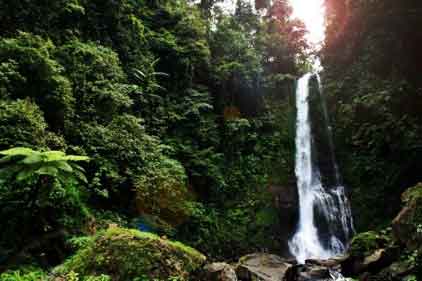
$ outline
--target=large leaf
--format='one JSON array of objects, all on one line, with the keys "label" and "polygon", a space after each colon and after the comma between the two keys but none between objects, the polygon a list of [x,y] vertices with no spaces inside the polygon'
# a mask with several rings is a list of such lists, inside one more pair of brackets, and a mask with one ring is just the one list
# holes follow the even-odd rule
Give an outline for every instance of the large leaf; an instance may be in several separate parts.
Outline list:
[{"label": "large leaf", "polygon": [[85,174],[77,170],[73,170],[75,171],[73,172],[78,179],[87,184],[88,182],[88,181],[85,175],[83,175]]},{"label": "large leaf", "polygon": [[30,155],[24,158],[21,162],[25,164],[33,164],[42,162],[43,160],[42,154],[38,153],[39,152],[35,152]]},{"label": "large leaf", "polygon": [[70,163],[70,164],[74,170],[80,171],[80,172],[84,173],[86,172],[84,168],[74,163]]},{"label": "large leaf", "polygon": [[138,69],[134,69],[135,75],[139,80],[139,76],[140,77],[146,78],[146,74],[140,70]]},{"label": "large leaf", "polygon": [[55,163],[55,165],[58,169],[71,173],[73,172],[73,169],[71,165],[66,162],[62,161],[59,161]]},{"label": "large leaf", "polygon": [[48,175],[54,177],[56,177],[57,176],[59,172],[57,168],[52,166],[44,166],[35,171],[36,174],[41,175]]},{"label": "large leaf", "polygon": [[59,161],[63,161],[66,155],[64,152],[60,151],[48,151],[46,152],[42,152],[44,153],[42,154],[46,156],[46,161],[50,162]]},{"label": "large leaf", "polygon": [[90,159],[90,158],[86,156],[81,156],[69,155],[64,157],[63,156],[63,160],[72,161],[89,161]]},{"label": "large leaf", "polygon": [[4,156],[1,160],[4,168],[0,169],[0,177],[3,181],[15,176],[17,181],[23,181],[33,176],[46,175],[53,177],[66,178],[74,176],[84,182],[88,182],[84,174],[85,171],[82,167],[70,162],[85,161],[91,160],[88,156],[67,155],[61,151],[54,151],[40,152],[27,148],[15,148],[2,152]]},{"label": "large leaf", "polygon": [[17,148],[12,148],[7,150],[1,151],[0,152],[1,155],[18,156],[28,156],[34,153],[35,151],[29,148],[21,147],[15,147]]}]

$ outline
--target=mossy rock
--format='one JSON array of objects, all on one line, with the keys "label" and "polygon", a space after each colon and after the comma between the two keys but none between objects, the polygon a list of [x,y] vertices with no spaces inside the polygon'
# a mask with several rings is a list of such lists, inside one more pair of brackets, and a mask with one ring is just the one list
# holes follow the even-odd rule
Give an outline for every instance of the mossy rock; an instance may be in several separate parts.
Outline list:
[{"label": "mossy rock", "polygon": [[176,277],[182,280],[188,279],[191,273],[198,269],[204,264],[206,257],[194,249],[177,242],[167,240],[153,234],[113,226],[97,234],[87,246],[79,251],[62,265],[56,268],[53,272],[56,277],[65,276],[72,272],[76,273],[83,280],[84,276],[97,276],[103,274],[110,276],[112,280],[119,281],[135,280],[140,277],[140,280],[165,280]]},{"label": "mossy rock", "polygon": [[357,234],[353,239],[351,243],[350,250],[351,257],[352,256],[356,256],[356,257],[369,255],[374,251],[382,247],[387,241],[385,238],[374,231],[367,231],[369,232],[365,232]]},{"label": "mossy rock", "polygon": [[417,185],[406,190],[402,195],[402,201],[403,203],[407,203],[413,200],[421,199],[422,197],[422,183],[418,183]]},{"label": "mossy rock", "polygon": [[403,203],[405,204],[401,211],[393,221],[392,226],[395,239],[406,246],[409,250],[413,250],[422,249],[422,235],[421,231],[422,227],[422,185],[421,183],[409,189],[403,193],[402,198]]}]

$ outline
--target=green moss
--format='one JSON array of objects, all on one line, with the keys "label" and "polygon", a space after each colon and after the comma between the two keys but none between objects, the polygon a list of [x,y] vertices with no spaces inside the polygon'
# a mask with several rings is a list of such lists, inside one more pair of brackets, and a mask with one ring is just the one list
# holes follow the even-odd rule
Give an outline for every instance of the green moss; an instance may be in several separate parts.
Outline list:
[{"label": "green moss", "polygon": [[47,275],[45,272],[40,269],[32,267],[24,267],[19,269],[7,271],[1,274],[0,275],[0,280],[3,281],[46,281],[47,279]]},{"label": "green moss", "polygon": [[353,238],[350,249],[350,252],[352,256],[362,256],[370,254],[370,253],[378,248],[379,248],[380,237],[377,232],[371,231],[366,232],[360,233]]},{"label": "green moss", "polygon": [[393,226],[394,230],[395,238],[405,245],[408,249],[413,250],[420,249],[422,246],[422,235],[421,237],[422,229],[422,184],[417,184],[416,186],[412,187],[405,191],[402,195],[402,201],[406,204],[402,210],[393,222]]},{"label": "green moss", "polygon": [[402,195],[402,200],[404,203],[409,202],[413,200],[421,199],[422,197],[422,183],[418,183],[417,185],[406,190]]},{"label": "green moss", "polygon": [[167,240],[153,234],[127,229],[116,227],[110,227],[110,228],[96,235],[92,241],[85,248],[80,250],[62,265],[55,269],[54,273],[60,276],[63,276],[73,271],[80,277],[92,275],[106,274],[112,277],[113,280],[132,280],[138,277],[146,276],[151,279],[166,280],[171,277],[177,277],[186,278],[191,273],[200,267],[206,260],[205,256],[194,249],[180,243]]}]

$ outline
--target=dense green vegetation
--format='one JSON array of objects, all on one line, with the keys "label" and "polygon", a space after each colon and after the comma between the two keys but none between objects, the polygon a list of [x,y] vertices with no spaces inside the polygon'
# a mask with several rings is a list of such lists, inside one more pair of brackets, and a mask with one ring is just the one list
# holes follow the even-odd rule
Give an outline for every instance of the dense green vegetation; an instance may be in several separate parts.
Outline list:
[{"label": "dense green vegetation", "polygon": [[[231,260],[260,249],[283,254],[294,213],[283,206],[296,204],[287,200],[294,188],[294,90],[296,78],[309,69],[309,50],[303,24],[291,17],[291,8],[285,0],[255,1],[255,8],[247,0],[237,0],[234,14],[230,14],[218,7],[219,0],[38,0],[0,0],[0,280],[12,281],[51,280],[91,281],[122,280],[155,280],[182,281],[190,278],[205,260]],[[358,234],[351,244],[351,256],[361,260],[380,248],[403,248],[398,257],[413,268],[422,268],[420,203],[422,110],[420,70],[422,58],[419,48],[421,42],[422,4],[411,0],[356,1],[325,0],[327,7],[327,37],[320,54],[323,66],[323,95],[313,95],[313,103],[326,100],[340,168],[351,199]],[[313,108],[315,143],[321,142],[317,135],[328,133],[319,124],[322,108]],[[393,223],[392,228],[388,226],[404,204],[404,209]],[[327,152],[322,147],[318,159]]]},{"label": "dense green vegetation", "polygon": [[[352,243],[351,250],[352,255],[357,258],[376,249],[387,249],[391,265],[379,273],[382,268],[377,268],[375,280],[422,280],[422,258],[420,244],[421,230],[419,201],[422,163],[421,151],[422,116],[420,68],[421,64],[420,44],[422,39],[420,31],[422,7],[420,1],[358,1],[326,0],[327,8],[327,36],[325,45],[322,51],[324,88],[333,125],[338,157],[345,183],[349,187],[357,230],[362,233],[356,236]],[[415,275],[404,279],[409,272]],[[391,230],[388,226],[394,217]],[[404,208],[399,212],[404,203]]]},{"label": "dense green vegetation", "polygon": [[341,1],[327,0],[328,20],[326,45],[322,53],[323,62],[325,69],[323,77],[329,104],[330,115],[333,119],[338,155],[345,181],[352,193],[353,209],[359,230],[364,230],[388,223],[400,208],[400,195],[405,189],[422,181],[421,134],[422,126],[421,81],[419,77],[421,62],[420,43],[422,39],[420,31],[422,6],[418,1]]},{"label": "dense green vegetation", "polygon": [[[150,231],[188,244],[205,253],[211,259],[228,259],[262,248],[278,250],[284,242],[276,238],[280,223],[268,186],[288,187],[293,183],[293,134],[294,114],[291,96],[295,78],[306,66],[303,53],[306,47],[303,24],[290,18],[291,8],[283,1],[276,1],[258,13],[247,1],[237,1],[236,13],[230,15],[218,8],[213,1],[202,1],[198,5],[185,0],[146,1],[142,0],[72,0],[28,1],[0,1],[0,150],[4,158],[0,160],[0,270],[17,269],[1,276],[2,280],[31,280],[37,278],[75,253],[73,242],[102,231],[112,225]],[[108,272],[86,265],[86,270],[76,265],[71,267],[66,280],[108,280],[107,273],[125,278],[139,274],[153,279],[153,272]],[[90,251],[89,244],[82,243],[80,252],[63,266],[68,267]],[[116,263],[125,263],[115,254]],[[132,232],[122,229],[122,237]],[[96,234],[98,244],[105,240]],[[168,277],[187,277],[183,273]]]}]

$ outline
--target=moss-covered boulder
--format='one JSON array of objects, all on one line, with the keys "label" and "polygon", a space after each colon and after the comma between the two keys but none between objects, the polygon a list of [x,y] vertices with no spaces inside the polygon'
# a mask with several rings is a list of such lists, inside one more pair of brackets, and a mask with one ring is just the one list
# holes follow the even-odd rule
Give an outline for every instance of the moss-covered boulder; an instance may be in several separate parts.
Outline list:
[{"label": "moss-covered boulder", "polygon": [[420,183],[415,186],[411,188],[404,192],[402,196],[402,200],[405,205],[401,211],[393,221],[392,226],[395,239],[405,246],[410,250],[416,250],[422,248],[422,183]]},{"label": "moss-covered boulder", "polygon": [[358,233],[353,239],[350,246],[350,255],[357,257],[363,257],[369,255],[386,244],[387,243],[386,239],[374,231],[367,231],[369,232]]},{"label": "moss-covered boulder", "polygon": [[69,274],[77,274],[82,281],[85,276],[99,276],[103,274],[111,277],[111,280],[119,281],[136,280],[168,280],[172,278],[178,278],[178,280],[183,280],[189,278],[190,274],[201,267],[205,263],[206,257],[197,251],[180,243],[163,239],[153,234],[113,226],[106,230],[101,232],[94,236],[87,246],[80,250],[62,265],[56,268],[53,272],[57,281]]},{"label": "moss-covered boulder", "polygon": [[391,235],[391,227],[380,232],[370,231],[357,234],[352,240],[347,258],[342,263],[342,270],[345,275],[355,277],[366,272],[377,273],[398,259],[400,253],[399,248],[395,245]]}]

